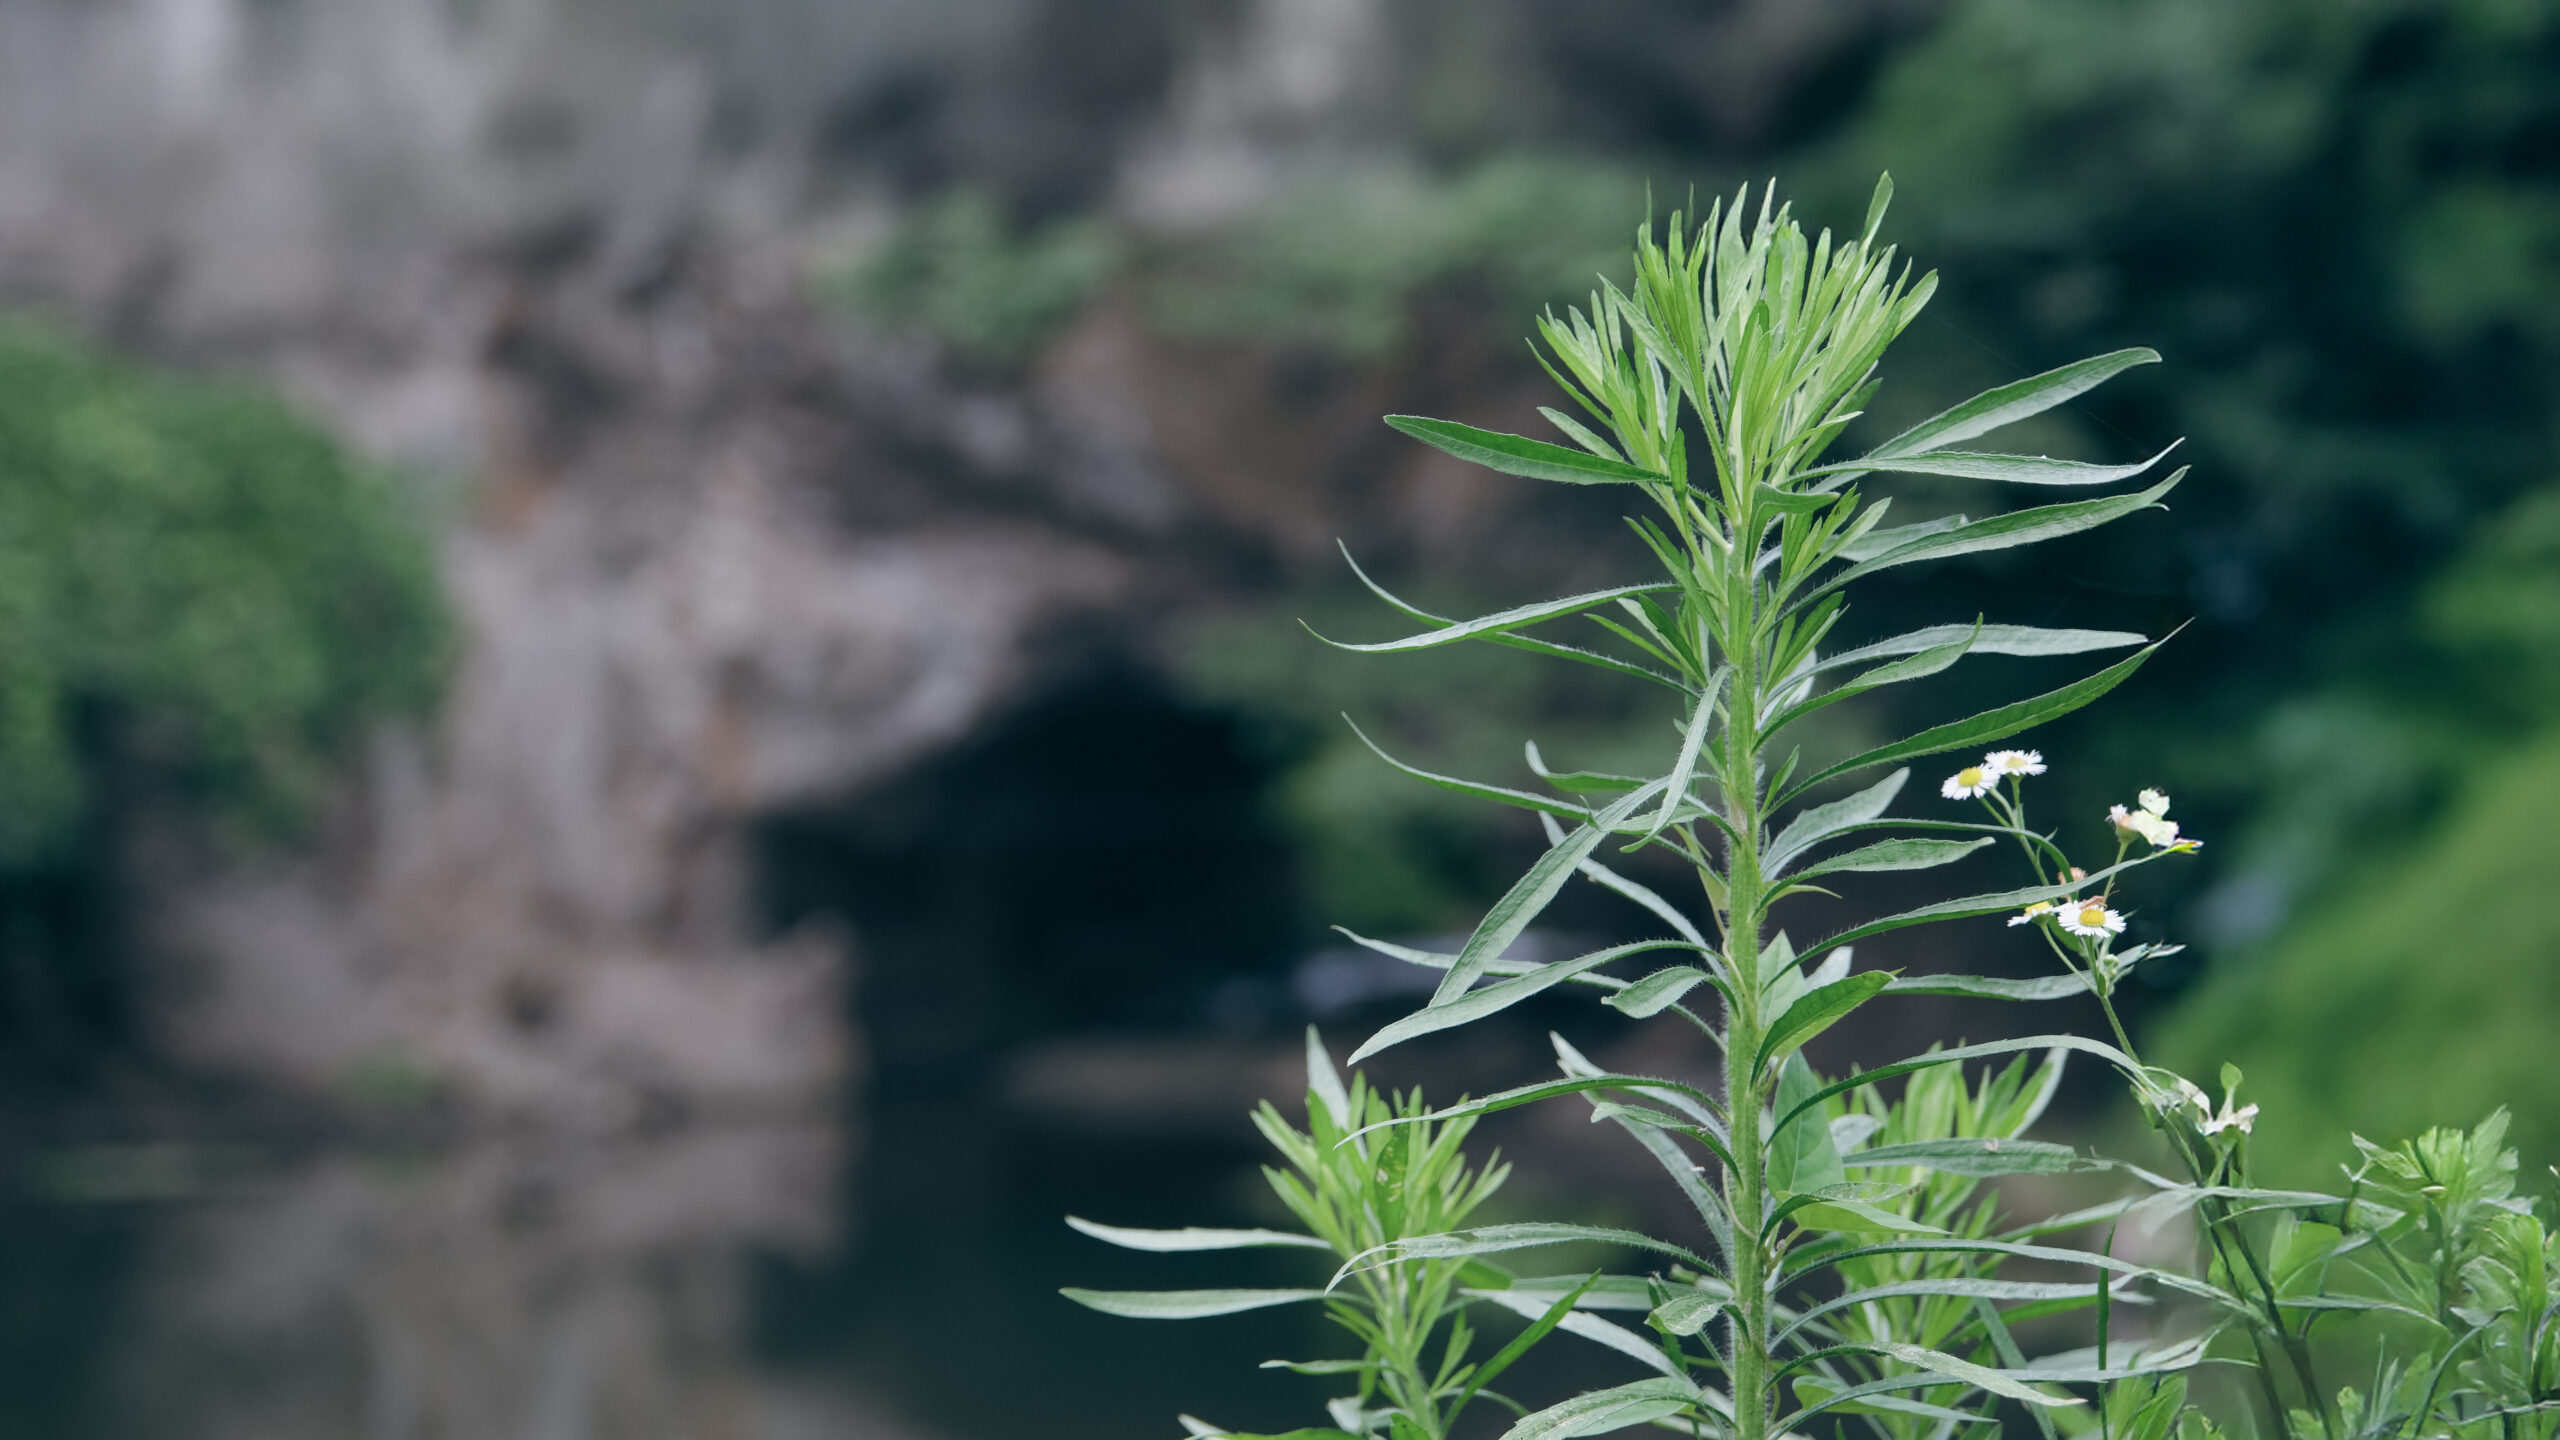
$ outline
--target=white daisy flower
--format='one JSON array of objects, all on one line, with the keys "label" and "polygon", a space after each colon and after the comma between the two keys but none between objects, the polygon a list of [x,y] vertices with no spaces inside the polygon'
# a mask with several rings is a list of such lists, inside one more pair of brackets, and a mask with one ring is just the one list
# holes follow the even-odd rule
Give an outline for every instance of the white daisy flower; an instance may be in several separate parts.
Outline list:
[{"label": "white daisy flower", "polygon": [[2007,923],[2011,928],[2028,923],[2045,914],[2052,913],[2055,909],[2053,902],[2040,901],[2030,905],[2020,914],[2009,919]]},{"label": "white daisy flower", "polygon": [[2057,910],[2058,921],[2066,931],[2079,936],[2102,939],[2124,932],[2125,922],[2121,914],[2105,906],[2101,898],[2067,900]]},{"label": "white daisy flower", "polygon": [[2210,1136],[2218,1134],[2224,1130],[2235,1128],[2244,1135],[2251,1133],[2254,1120],[2259,1112],[2259,1106],[2254,1103],[2234,1109],[2227,1099],[2220,1114],[2200,1119],[2199,1128],[2203,1134]]},{"label": "white daisy flower", "polygon": [[1984,758],[1983,767],[2001,776],[2030,776],[2045,773],[2046,767],[2039,751],[2000,750],[1991,752]]},{"label": "white daisy flower", "polygon": [[2213,1112],[2212,1102],[2206,1093],[2190,1081],[2179,1076],[2176,1080],[2176,1088],[2179,1098],[2194,1107],[2201,1119],[2209,1119]]},{"label": "white daisy flower", "polygon": [[[2190,851],[2201,847],[2199,841],[2181,838],[2177,822],[2165,819],[2161,812],[2167,801],[2155,791],[2144,791],[2142,797],[2143,809],[2129,810],[2120,804],[2110,807],[2107,818],[2123,840],[2144,840],[2156,849]],[[2153,808],[2150,802],[2156,799],[2162,803],[2159,809]]]},{"label": "white daisy flower", "polygon": [[1942,797],[1953,800],[1959,800],[1979,797],[1993,789],[1999,777],[1997,772],[1983,765],[1966,767],[1944,781],[1941,787]]}]

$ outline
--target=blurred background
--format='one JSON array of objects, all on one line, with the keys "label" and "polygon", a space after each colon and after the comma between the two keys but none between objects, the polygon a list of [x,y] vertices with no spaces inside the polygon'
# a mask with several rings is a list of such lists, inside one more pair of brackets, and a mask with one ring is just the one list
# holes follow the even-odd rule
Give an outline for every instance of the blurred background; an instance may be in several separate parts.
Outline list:
[{"label": "blurred background", "polygon": [[[1547,385],[1521,340],[1539,306],[1579,302],[1646,216],[1774,176],[1812,222],[1853,229],[1880,169],[1900,186],[1888,233],[1943,284],[1890,362],[1867,440],[1991,384],[2124,344],[2168,358],[2037,424],[2020,447],[2120,461],[2187,437],[2177,506],[2068,543],[1877,585],[1851,630],[1963,619],[2187,630],[2107,704],[2041,733],[2040,817],[2094,850],[2105,804],[2162,785],[2204,854],[2144,874],[2136,936],[2189,942],[2133,999],[2146,1048],[2198,1072],[2244,1063],[2275,1172],[2332,1176],[2351,1127],[2387,1139],[2512,1105],[2529,1175],[2560,1156],[2560,916],[2549,871],[2560,831],[2560,12],[2525,0],[14,0],[0,7],[0,990],[0,1433],[60,1437],[1092,1437],[1171,1433],[1177,1409],[1252,1428],[1306,1423],[1320,1383],[1252,1368],[1330,1343],[1292,1311],[1151,1329],[1074,1310],[1054,1288],[1296,1282],[1288,1264],[1129,1256],[1072,1236],[1064,1212],[1135,1225],[1266,1221],[1248,1106],[1297,1094],[1305,1025],[1344,1051],[1418,993],[1325,927],[1420,940],[1461,932],[1542,843],[1530,825],[1397,780],[1347,735],[1343,710],[1420,762],[1518,784],[1525,736],[1570,767],[1642,765],[1671,742],[1651,701],[1496,650],[1390,663],[1314,643],[1398,633],[1335,547],[1420,604],[1465,613],[1616,581],[1643,561],[1609,497],[1466,471],[1377,423],[1403,411],[1534,432]],[[1683,1037],[1560,1002],[1381,1058],[1381,1078],[1481,1091],[1544,1074],[1549,1027],[1623,1068],[1699,1072]],[[1560,1112],[1481,1131],[1523,1164],[1502,1211],[1673,1226],[1637,1157]],[[1927,1001],[1816,1047],[1822,1066],[2091,1020]],[[2069,672],[1993,659],[1814,736],[1817,749],[2049,687]],[[2034,947],[1993,924],[1909,935],[1873,963],[2034,974]],[[1529,944],[1632,937],[1637,917],[1604,896],[1568,895]],[[2081,1139],[2127,1128],[2112,1085],[2084,1072],[2049,1125]],[[1806,937],[1921,891],[1879,883],[1805,917]],[[1995,496],[1915,481],[1901,504],[1979,510]]]}]

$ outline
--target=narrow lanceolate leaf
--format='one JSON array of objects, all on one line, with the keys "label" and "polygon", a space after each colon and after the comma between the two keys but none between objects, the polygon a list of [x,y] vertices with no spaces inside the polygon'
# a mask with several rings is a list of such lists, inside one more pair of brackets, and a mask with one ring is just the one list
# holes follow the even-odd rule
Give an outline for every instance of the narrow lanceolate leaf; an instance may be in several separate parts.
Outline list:
[{"label": "narrow lanceolate leaf", "polygon": [[1327,1242],[1312,1236],[1258,1229],[1227,1230],[1190,1227],[1169,1230],[1137,1229],[1105,1225],[1068,1215],[1066,1222],[1071,1228],[1094,1238],[1129,1249],[1166,1253],[1221,1250],[1273,1246],[1288,1246],[1327,1249]]},{"label": "narrow lanceolate leaf", "polygon": [[1658,940],[1623,945],[1548,964],[1481,989],[1470,991],[1445,1004],[1435,1003],[1391,1023],[1369,1038],[1349,1059],[1354,1064],[1388,1047],[1417,1037],[1479,1020],[1624,956],[1666,949],[1692,949],[1686,941]]},{"label": "narrow lanceolate leaf", "polygon": [[1624,848],[1633,850],[1654,839],[1674,820],[1684,802],[1688,801],[1707,734],[1713,723],[1716,703],[1730,670],[1719,668],[1697,697],[1674,768],[1664,788],[1662,802],[1643,836]]},{"label": "narrow lanceolate leaf", "polygon": [[[1504,953],[1571,878],[1607,834],[1634,814],[1660,790],[1658,780],[1633,791],[1550,847],[1486,914],[1433,995],[1432,1006],[1453,1003],[1479,980],[1489,962]],[[1365,1046],[1353,1062],[1372,1051]]]},{"label": "narrow lanceolate leaf", "polygon": [[1481,637],[1498,636],[1520,628],[1572,615],[1627,596],[1676,590],[1676,583],[1662,582],[1616,588],[1522,606],[1391,641],[1365,644],[1337,642],[1317,634],[1317,639],[1341,649],[1365,653],[1381,653],[1425,649]]},{"label": "narrow lanceolate leaf", "polygon": [[2055,901],[2095,884],[2101,885],[2112,876],[2149,863],[2165,852],[2148,852],[2079,880],[1957,898],[1879,918],[1825,939],[1824,946],[1846,945],[1870,936],[1925,924],[2020,911],[2031,903]]},{"label": "narrow lanceolate leaf", "polygon": [[1835,872],[1865,873],[1925,869],[1952,863],[1994,843],[1990,836],[1970,841],[1949,841],[1914,839],[1882,841],[1811,864],[1799,872],[1800,879]]},{"label": "narrow lanceolate leaf", "polygon": [[1914,1366],[1971,1384],[1990,1393],[2029,1404],[2058,1408],[2084,1403],[2076,1398],[2049,1395],[1999,1371],[1924,1347],[1885,1340],[1866,1347]]},{"label": "narrow lanceolate leaf", "polygon": [[2017,547],[2082,532],[2154,506],[2188,473],[2182,467],[2151,487],[2136,493],[2007,512],[1920,537],[1857,562],[1797,597],[1798,607],[1882,570],[1907,564]]},{"label": "narrow lanceolate leaf", "polygon": [[2118,482],[2148,471],[2176,447],[2175,443],[2147,460],[2125,465],[2106,465],[2055,459],[2050,457],[1960,452],[1939,452],[1903,457],[1870,457],[1813,473],[1822,474],[1841,470],[1874,471],[1980,479],[2042,485],[2088,485]]},{"label": "narrow lanceolate leaf", "polygon": [[1430,772],[1403,762],[1387,752],[1366,734],[1355,721],[1345,714],[1344,719],[1359,740],[1382,760],[1400,772],[1434,786],[1499,804],[1578,819],[1586,818],[1590,813],[1589,808],[1554,798]]},{"label": "narrow lanceolate leaf", "polygon": [[1674,1415],[1696,1403],[1700,1397],[1697,1387],[1685,1380],[1667,1375],[1584,1394],[1524,1417],[1507,1430],[1500,1440],[1561,1440],[1618,1430]]},{"label": "narrow lanceolate leaf", "polygon": [[1692,966],[1675,966],[1654,972],[1630,984],[1627,988],[1608,998],[1605,1003],[1634,1018],[1646,1018],[1659,1013],[1680,1001],[1688,991],[1709,978],[1704,971]]},{"label": "narrow lanceolate leaf", "polygon": [[1388,425],[1454,456],[1507,474],[1565,483],[1667,483],[1668,476],[1551,443],[1447,421],[1396,414],[1385,418]]},{"label": "narrow lanceolate leaf", "polygon": [[1906,457],[1960,443],[2063,404],[2128,368],[2158,361],[2160,356],[2149,348],[2135,347],[2089,358],[1989,390],[1918,424],[1878,446],[1869,458]]},{"label": "narrow lanceolate leaf", "polygon": [[1845,1168],[1920,1167],[1957,1175],[1985,1177],[2019,1174],[2051,1174],[2105,1167],[2101,1163],[2086,1158],[2065,1145],[2012,1138],[1986,1137],[1927,1141],[1876,1147],[1843,1156]]},{"label": "narrow lanceolate leaf", "polygon": [[[1656,1345],[1621,1326],[1595,1315],[1575,1312],[1562,1315],[1555,1327],[1614,1350],[1664,1374],[1677,1374],[1677,1366]],[[1542,1320],[1550,1306],[1535,1297],[1502,1291],[1484,1291],[1481,1296],[1493,1303],[1533,1321]]]},{"label": "narrow lanceolate leaf", "polygon": [[1926,1068],[1996,1055],[2014,1054],[2021,1051],[2065,1049],[2091,1054],[2110,1062],[2130,1075],[2138,1075],[2141,1069],[2129,1056],[2101,1042],[2066,1034],[2050,1034],[1947,1048],[1861,1072],[1826,1085],[1788,1107],[1769,1133],[1777,1134],[1792,1118],[1832,1096]]},{"label": "narrow lanceolate leaf", "polygon": [[1826,1314],[1880,1300],[1907,1297],[1947,1297],[2026,1301],[2090,1299],[2094,1293],[2091,1284],[2010,1281],[1967,1277],[1949,1277],[1889,1283],[1851,1291],[1803,1310],[1779,1335],[1779,1339]]},{"label": "narrow lanceolate leaf", "polygon": [[1861,562],[1892,551],[1926,537],[1958,529],[1971,522],[1966,515],[1958,513],[1908,525],[1875,529],[1844,543],[1837,557],[1852,562]]},{"label": "narrow lanceolate leaf", "polygon": [[1641,1249],[1681,1259],[1704,1271],[1712,1269],[1710,1262],[1677,1245],[1632,1231],[1555,1222],[1531,1222],[1480,1227],[1394,1241],[1367,1251],[1347,1262],[1332,1280],[1333,1287],[1357,1272],[1397,1260],[1460,1258],[1568,1243],[1592,1242]]},{"label": "narrow lanceolate leaf", "polygon": [[1974,653],[2014,656],[2054,656],[2145,644],[2148,637],[2137,633],[2078,629],[2056,629],[2011,625],[1980,625],[1949,624],[1925,628],[1823,657],[1815,667],[1817,672],[1899,655],[1914,654],[1975,635],[1971,648]]},{"label": "narrow lanceolate leaf", "polygon": [[1888,993],[1954,995],[2027,1002],[2072,998],[2089,993],[2088,983],[2079,976],[2069,974],[2018,979],[1951,974],[1899,976],[1888,989]]},{"label": "narrow lanceolate leaf", "polygon": [[1908,769],[1894,772],[1874,784],[1851,795],[1800,811],[1773,839],[1763,863],[1764,872],[1773,877],[1781,873],[1790,859],[1828,836],[1878,818],[1893,800],[1910,777]]},{"label": "narrow lanceolate leaf", "polygon": [[1865,1003],[1889,984],[1892,976],[1884,972],[1866,972],[1814,988],[1796,1000],[1766,1031],[1757,1059],[1759,1068],[1765,1069],[1772,1059],[1791,1052]]},{"label": "narrow lanceolate leaf", "polygon": [[1502,1111],[1553,1098],[1617,1091],[1666,1099],[1697,1115],[1707,1115],[1714,1099],[1696,1086],[1672,1080],[1615,1073],[1576,1074],[1563,1079],[1534,1083],[1459,1103],[1419,1116],[1408,1116],[1382,1121],[1353,1132],[1349,1139],[1394,1126],[1424,1122],[1439,1123]]},{"label": "narrow lanceolate leaf", "polygon": [[1216,1316],[1323,1298],[1324,1291],[1297,1289],[1227,1289],[1144,1292],[1109,1292],[1066,1287],[1059,1292],[1072,1301],[1101,1312],[1132,1318],[1159,1319],[1184,1319]]},{"label": "narrow lanceolate leaf", "polygon": [[1823,694],[1799,701],[1767,721],[1763,734],[1773,735],[1807,716],[1832,705],[1890,685],[1931,676],[1950,668],[1972,648],[1970,634],[1955,641],[1873,668]]},{"label": "narrow lanceolate leaf", "polygon": [[1797,793],[1834,778],[1868,768],[1984,745],[2022,732],[2090,704],[2131,676],[2166,640],[2149,646],[2105,670],[2059,689],[1934,728],[1842,761],[1797,784]]},{"label": "narrow lanceolate leaf", "polygon": [[1852,1234],[1892,1234],[1945,1235],[1944,1229],[1854,1198],[1817,1198],[1798,1195],[1780,1207],[1771,1217],[1771,1228],[1781,1218],[1791,1218],[1804,1229]]}]

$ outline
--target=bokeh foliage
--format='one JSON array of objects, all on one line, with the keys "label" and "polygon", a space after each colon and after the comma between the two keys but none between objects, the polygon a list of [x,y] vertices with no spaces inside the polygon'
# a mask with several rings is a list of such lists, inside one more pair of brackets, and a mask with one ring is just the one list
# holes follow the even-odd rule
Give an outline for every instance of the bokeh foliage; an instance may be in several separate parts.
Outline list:
[{"label": "bokeh foliage", "polygon": [[[2089,775],[2142,768],[2216,846],[2159,917],[2202,940],[2149,1008],[2176,1004],[2200,982],[2226,1008],[2338,939],[2334,915],[2392,903],[2366,884],[2383,856],[2435,875],[2496,822],[2447,800],[2531,786],[2555,730],[2552,615],[2560,586],[2560,12],[2525,0],[1952,0],[1904,29],[1881,25],[1797,115],[1752,137],[1672,121],[1651,78],[1606,95],[1572,72],[1574,47],[1501,38],[1614,25],[1666,27],[1661,54],[1679,55],[1679,7],[1485,5],[1457,39],[1436,21],[1398,47],[1410,163],[1300,184],[1221,237],[1121,246],[1116,273],[1168,330],[1394,360],[1417,344],[1417,316],[1458,303],[1491,315],[1581,297],[1629,197],[1650,186],[1658,208],[1775,173],[1819,216],[1848,225],[1878,169],[1901,180],[1900,235],[1951,282],[1903,345],[1918,382],[1880,395],[1871,440],[1970,391],[2091,352],[2148,342],[2171,362],[2051,418],[2036,448],[2124,460],[2187,436],[2175,540],[2062,547],[1911,581],[1878,608],[1981,609],[2013,586],[2064,596],[2042,623],[2189,629],[2119,705],[2038,737]],[[2461,1023],[2426,999],[2436,983],[2479,994],[2549,984],[2560,954],[2500,917],[2530,907],[2529,887],[2484,890],[2423,957],[2375,958],[2364,1004],[2320,1018],[2260,1007],[2245,1058],[2253,1078],[2322,1098],[2335,1125],[2408,1130],[2396,1103],[2312,1080],[2333,1055],[2464,1048]],[[1463,892],[1496,839],[1360,781],[1366,753],[1340,732],[1307,743],[1282,801],[1321,881],[1316,910],[1383,920],[1377,896]],[[2469,1119],[2512,1100],[2528,1162],[2551,1160],[2560,1104],[2455,1066],[2406,1079],[2427,1120]],[[1219,642],[1200,647],[1194,683],[1219,701],[1307,726],[1328,715],[1293,664],[1245,660]],[[1430,833],[1438,886],[1368,884],[1396,832]],[[1286,621],[1322,604],[1290,593],[1228,635],[1287,647]],[[2060,783],[2065,812],[2094,822],[2105,798]],[[1443,758],[1461,765],[1487,744],[1451,732]],[[1595,743],[1627,735],[1622,719],[1590,716]],[[1588,199],[1521,205],[1538,186]],[[1491,594],[1503,577],[1470,572],[1463,585]]]},{"label": "bokeh foliage", "polygon": [[326,437],[262,393],[149,374],[16,324],[0,331],[0,794],[0,867],[45,863],[78,846],[98,804],[102,762],[112,757],[216,816],[270,827],[301,815],[359,722],[380,712],[417,709],[432,695],[444,649],[445,620],[427,539],[382,476],[355,465]]},{"label": "bokeh foliage", "polygon": [[144,810],[184,820],[199,834],[233,845],[292,836],[368,719],[423,709],[442,674],[448,626],[427,533],[384,476],[352,462],[331,440],[265,393],[156,373],[106,357],[40,328],[0,323],[0,795],[0,974],[0,1028],[14,1069],[78,1059],[121,1027],[119,835]]}]

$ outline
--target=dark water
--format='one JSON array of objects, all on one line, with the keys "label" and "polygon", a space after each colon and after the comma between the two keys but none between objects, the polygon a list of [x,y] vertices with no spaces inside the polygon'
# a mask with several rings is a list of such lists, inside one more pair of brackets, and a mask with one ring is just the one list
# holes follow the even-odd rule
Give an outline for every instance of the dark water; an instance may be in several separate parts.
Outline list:
[{"label": "dark water", "polygon": [[[762,864],[775,927],[832,915],[862,940],[864,1077],[832,1112],[784,1118],[674,1117],[647,1133],[604,1138],[538,1133],[278,1140],[272,1114],[198,1098],[182,1123],[147,1123],[89,1099],[84,1122],[53,1115],[0,1164],[0,1435],[92,1440],[584,1440],[1176,1436],[1181,1411],[1247,1430],[1318,1424],[1330,1382],[1257,1369],[1264,1359],[1343,1355],[1345,1339],[1303,1307],[1183,1324],[1094,1316],[1056,1290],[1319,1284],[1325,1265],[1293,1251],[1166,1257],[1117,1251],[1069,1232],[1064,1214],[1137,1225],[1285,1223],[1256,1170],[1266,1157],[1245,1113],[1265,1095],[1292,1109],[1303,1088],[1302,1026],[1320,1021],[1337,1055],[1413,1001],[1410,970],[1327,945],[1305,916],[1261,806],[1267,763],[1234,729],[1123,674],[1050,695],[956,754],[838,810],[776,820]],[[1704,1076],[1705,1055],[1668,1020],[1637,1026],[1562,996],[1381,1056],[1375,1079],[1481,1093],[1552,1073],[1551,1026],[1613,1068]],[[1519,1160],[1519,1175],[1482,1220],[1571,1216],[1681,1236],[1688,1226],[1645,1156],[1562,1107],[1496,1117],[1470,1146]],[[1566,1339],[1517,1373],[1523,1393],[1553,1397],[1635,1376],[1628,1361]],[[1631,938],[1605,900],[1550,911],[1550,946]],[[1850,1030],[1829,1063],[1918,1047],[1913,1036]],[[1987,1037],[1986,1017],[1914,1011],[1896,1022]]]}]

